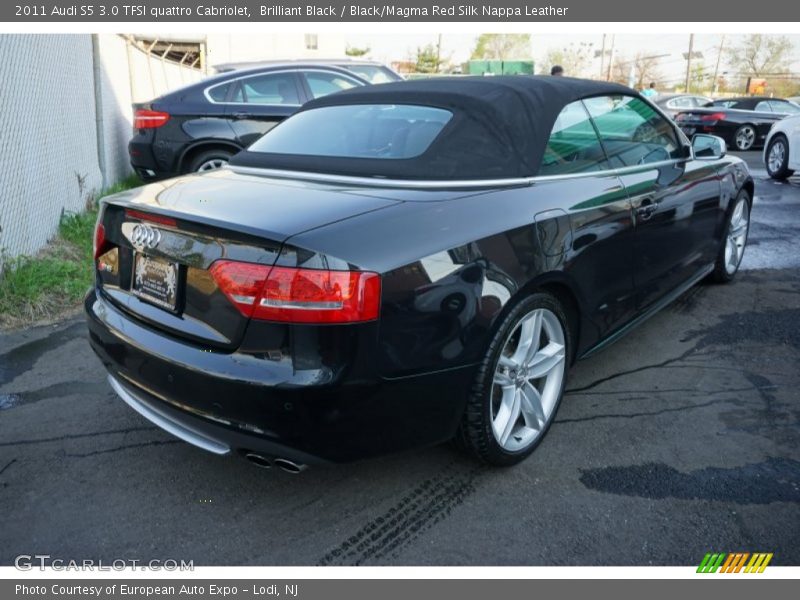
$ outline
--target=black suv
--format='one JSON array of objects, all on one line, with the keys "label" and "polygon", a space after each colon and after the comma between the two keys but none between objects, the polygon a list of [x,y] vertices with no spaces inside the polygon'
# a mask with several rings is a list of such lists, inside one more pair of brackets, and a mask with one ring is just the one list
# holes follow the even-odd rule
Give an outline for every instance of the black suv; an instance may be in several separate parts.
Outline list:
[{"label": "black suv", "polygon": [[147,103],[134,104],[134,136],[128,145],[132,168],[144,179],[151,180],[174,176],[185,173],[215,169],[225,165],[230,157],[248,146],[278,123],[295,112],[308,100],[353,87],[368,85],[368,81],[352,72],[334,65],[291,62],[223,73],[169,93]]}]

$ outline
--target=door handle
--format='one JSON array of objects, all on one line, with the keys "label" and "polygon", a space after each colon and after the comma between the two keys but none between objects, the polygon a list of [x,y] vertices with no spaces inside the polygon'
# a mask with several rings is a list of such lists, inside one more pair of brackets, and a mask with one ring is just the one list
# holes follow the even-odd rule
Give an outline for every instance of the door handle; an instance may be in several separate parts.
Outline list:
[{"label": "door handle", "polygon": [[231,114],[232,118],[239,120],[245,119],[249,117],[248,113],[242,112],[235,112]]},{"label": "door handle", "polygon": [[645,198],[640,205],[636,210],[637,216],[642,220],[647,220],[651,218],[658,208],[658,203],[650,198]]}]

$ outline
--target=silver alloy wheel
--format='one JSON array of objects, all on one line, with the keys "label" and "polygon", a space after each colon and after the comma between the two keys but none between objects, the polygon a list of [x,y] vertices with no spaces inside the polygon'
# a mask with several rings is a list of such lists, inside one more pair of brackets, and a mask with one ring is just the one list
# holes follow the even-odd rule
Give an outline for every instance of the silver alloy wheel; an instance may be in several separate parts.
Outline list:
[{"label": "silver alloy wheel", "polygon": [[557,316],[548,309],[538,308],[528,313],[516,326],[509,335],[503,347],[495,370],[491,394],[491,407],[492,429],[496,440],[503,449],[513,452],[525,449],[541,435],[555,408],[561,391],[566,365],[565,332]]},{"label": "silver alloy wheel", "polygon": [[769,151],[767,159],[768,166],[770,173],[777,173],[783,167],[786,151],[785,144],[782,139],[776,139],[772,144]]},{"label": "silver alloy wheel", "polygon": [[732,212],[729,223],[725,249],[725,267],[726,271],[729,275],[733,275],[739,267],[744,252],[749,226],[749,206],[746,200],[741,199]]},{"label": "silver alloy wheel", "polygon": [[744,151],[748,150],[754,145],[756,134],[755,129],[749,125],[742,126],[737,132],[735,140],[737,149]]},{"label": "silver alloy wheel", "polygon": [[203,162],[197,167],[197,172],[204,172],[218,169],[224,167],[229,163],[226,159],[218,158],[214,158]]}]

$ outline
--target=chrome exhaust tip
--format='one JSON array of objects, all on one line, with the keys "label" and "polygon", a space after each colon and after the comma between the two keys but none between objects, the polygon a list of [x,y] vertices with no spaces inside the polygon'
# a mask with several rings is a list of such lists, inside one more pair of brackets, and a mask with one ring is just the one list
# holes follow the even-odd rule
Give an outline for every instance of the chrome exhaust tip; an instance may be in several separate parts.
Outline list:
[{"label": "chrome exhaust tip", "polygon": [[273,465],[279,468],[288,473],[293,474],[298,474],[307,469],[307,465],[301,463],[297,463],[288,459],[282,458],[274,458]]},{"label": "chrome exhaust tip", "polygon": [[248,452],[244,454],[244,458],[254,465],[260,468],[269,469],[273,466],[273,461],[269,457],[259,454],[252,452]]}]

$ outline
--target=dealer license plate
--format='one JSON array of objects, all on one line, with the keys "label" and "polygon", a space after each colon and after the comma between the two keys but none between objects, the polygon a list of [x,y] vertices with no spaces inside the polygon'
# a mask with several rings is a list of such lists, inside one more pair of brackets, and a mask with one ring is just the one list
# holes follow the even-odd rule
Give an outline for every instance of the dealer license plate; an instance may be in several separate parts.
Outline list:
[{"label": "dealer license plate", "polygon": [[131,289],[134,295],[158,306],[175,312],[177,307],[178,264],[161,259],[147,256],[140,253],[135,253],[134,262],[134,271]]}]

